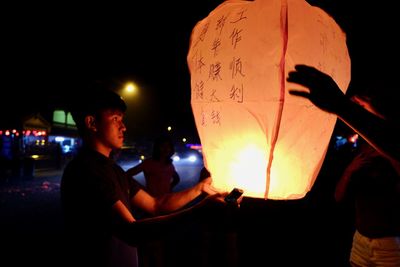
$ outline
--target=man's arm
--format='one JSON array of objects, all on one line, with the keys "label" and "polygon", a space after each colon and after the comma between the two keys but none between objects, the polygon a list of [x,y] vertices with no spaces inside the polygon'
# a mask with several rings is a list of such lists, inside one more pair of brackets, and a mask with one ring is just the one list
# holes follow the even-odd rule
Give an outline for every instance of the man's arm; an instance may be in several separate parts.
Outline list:
[{"label": "man's arm", "polygon": [[143,171],[143,162],[140,163],[133,167],[128,169],[126,172],[129,176],[133,176],[138,174],[139,173]]},{"label": "man's arm", "polygon": [[210,195],[215,195],[221,193],[211,186],[211,178],[208,178],[198,183],[194,186],[185,190],[178,192],[170,193],[156,198],[152,196],[143,190],[139,190],[131,200],[133,206],[138,207],[147,212],[154,215],[168,213],[179,209],[183,207],[188,203],[203,193]]},{"label": "man's arm", "polygon": [[166,215],[162,215],[130,222],[125,220],[119,221],[119,223],[115,224],[114,233],[121,239],[133,246],[137,246],[142,242],[147,240],[158,239],[169,232],[179,224],[183,224],[194,221],[208,224],[209,223],[218,223],[223,222],[225,217],[229,215],[229,211],[227,214],[226,203],[222,201],[218,194],[207,196],[207,197],[195,205],[188,208],[181,209],[178,211],[172,212]]},{"label": "man's arm", "polygon": [[306,87],[308,90],[289,89],[289,93],[293,95],[303,97],[308,99],[317,107],[325,111],[336,115],[345,123],[360,135],[373,147],[391,160],[396,165],[400,165],[400,142],[395,141],[400,135],[400,126],[385,119],[383,119],[368,111],[345,96],[336,83],[330,76],[312,67],[304,65],[295,65],[295,71],[290,71],[287,81],[299,84]]},{"label": "man's arm", "polygon": [[171,189],[175,187],[180,181],[180,177],[177,171],[175,170],[174,169],[173,175],[172,179],[173,177],[173,179],[171,183]]}]

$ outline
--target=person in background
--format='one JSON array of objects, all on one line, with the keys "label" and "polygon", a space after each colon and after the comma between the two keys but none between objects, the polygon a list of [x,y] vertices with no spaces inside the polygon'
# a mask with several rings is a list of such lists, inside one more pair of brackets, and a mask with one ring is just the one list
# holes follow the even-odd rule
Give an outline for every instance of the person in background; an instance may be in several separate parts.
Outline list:
[{"label": "person in background", "polygon": [[[128,175],[133,177],[143,171],[146,185],[146,191],[154,197],[159,197],[172,192],[174,186],[178,184],[180,180],[179,174],[177,172],[173,163],[172,157],[175,152],[174,144],[168,136],[163,135],[159,137],[154,141],[152,154],[151,158],[147,158],[137,165],[127,170]],[[165,237],[161,237],[157,240],[151,240],[142,244],[138,247],[139,265],[144,267],[157,266],[164,266],[167,256],[165,252],[168,244]]]},{"label": "person in background", "polygon": [[[131,177],[110,157],[113,150],[120,149],[123,145],[126,128],[123,121],[126,105],[123,99],[106,84],[98,82],[90,93],[86,87],[81,96],[74,95],[74,100],[70,109],[83,143],[79,152],[66,166],[62,177],[60,190],[66,241],[65,255],[66,265],[71,266],[82,264],[88,266],[137,266],[136,250],[135,246],[146,240],[159,237],[178,221],[185,220],[200,219],[207,217],[203,213],[223,206],[223,195],[211,186],[213,180],[209,177],[192,187],[179,192],[166,194],[156,197],[150,194],[137,182]],[[179,210],[202,193],[209,196],[197,209]],[[156,217],[146,219],[137,220],[136,211],[143,211]]]},{"label": "person in background", "polygon": [[180,179],[179,175],[177,172],[173,163],[172,157],[175,152],[174,145],[171,139],[167,136],[160,136],[154,141],[152,156],[149,158],[145,159],[137,165],[127,170],[127,173],[131,176],[135,176],[143,171],[146,183],[146,191],[155,197],[165,195],[163,194],[171,193],[174,187],[179,183]]},{"label": "person in background", "polygon": [[352,98],[344,94],[330,76],[310,66],[304,65],[296,65],[294,71],[290,71],[286,81],[306,86],[306,89],[289,89],[290,94],[308,99],[319,108],[336,116],[361,136],[361,142],[359,152],[345,170],[336,187],[335,198],[338,202],[349,198],[353,201],[355,210],[355,230],[350,255],[350,264],[355,267],[364,266],[400,266],[400,143],[398,139],[400,135],[399,107],[393,104],[393,99],[383,98],[386,94],[381,90],[374,94],[370,92],[353,94]]}]

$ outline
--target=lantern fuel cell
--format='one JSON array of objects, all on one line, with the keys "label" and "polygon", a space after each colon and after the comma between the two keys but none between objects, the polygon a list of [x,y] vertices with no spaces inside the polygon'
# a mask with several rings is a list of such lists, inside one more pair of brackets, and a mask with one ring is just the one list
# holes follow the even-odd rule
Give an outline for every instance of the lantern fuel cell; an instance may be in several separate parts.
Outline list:
[{"label": "lantern fuel cell", "polygon": [[238,188],[234,188],[225,198],[225,202],[230,203],[236,203],[239,198],[243,193],[243,190]]}]

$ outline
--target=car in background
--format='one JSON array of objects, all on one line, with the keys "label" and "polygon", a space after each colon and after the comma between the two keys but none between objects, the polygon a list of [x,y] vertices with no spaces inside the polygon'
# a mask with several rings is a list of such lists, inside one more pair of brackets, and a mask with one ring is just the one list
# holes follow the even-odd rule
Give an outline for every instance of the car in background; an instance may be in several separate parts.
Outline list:
[{"label": "car in background", "polygon": [[203,156],[201,152],[201,150],[193,149],[189,147],[185,147],[183,148],[178,148],[173,156],[174,165],[175,164],[185,164],[202,165],[203,163]]}]

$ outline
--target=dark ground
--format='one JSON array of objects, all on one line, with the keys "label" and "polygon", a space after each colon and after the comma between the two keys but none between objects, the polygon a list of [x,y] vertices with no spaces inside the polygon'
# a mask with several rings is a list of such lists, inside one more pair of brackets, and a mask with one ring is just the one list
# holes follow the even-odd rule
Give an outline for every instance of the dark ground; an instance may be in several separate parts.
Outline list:
[{"label": "dark ground", "polygon": [[[201,232],[203,236],[208,235],[207,238],[200,238],[196,224],[179,227],[169,248],[176,266],[291,266],[324,266],[347,267],[347,260],[352,232],[350,211],[322,200],[316,201],[316,192],[299,201],[268,201],[244,198],[238,213],[231,217],[227,217],[226,227],[220,225],[209,232]],[[1,182],[0,193],[1,234],[1,266],[61,266],[60,258],[62,245],[62,221],[59,202],[60,176],[61,171],[50,171],[35,172],[35,177],[31,179],[22,178]],[[202,255],[194,262],[193,257],[199,256],[200,250]],[[233,218],[236,224],[229,222]]]},{"label": "dark ground", "polygon": [[[186,224],[176,225],[169,235],[168,249],[169,263],[166,267],[186,266],[191,267],[237,267],[270,266],[274,267],[299,266],[349,267],[348,261],[353,229],[353,211],[348,203],[340,204],[334,203],[333,194],[337,180],[347,163],[353,156],[349,146],[345,146],[339,150],[333,149],[334,141],[330,146],[320,173],[311,190],[303,199],[282,201],[244,198],[239,209],[222,215],[207,209],[204,217],[213,223],[205,227],[195,220]],[[37,169],[31,178],[16,178],[0,179],[0,266],[62,266],[63,226],[59,199],[61,174],[63,170],[45,169]],[[176,168],[182,176],[182,185],[188,186],[194,183],[202,165],[180,165]]]},{"label": "dark ground", "polygon": [[0,203],[1,225],[0,229],[1,245],[0,257],[2,266],[59,266],[55,260],[59,259],[61,236],[62,220],[59,199],[60,177],[61,171],[46,171],[36,172],[34,178],[10,178],[6,181],[2,180],[0,188]]}]

